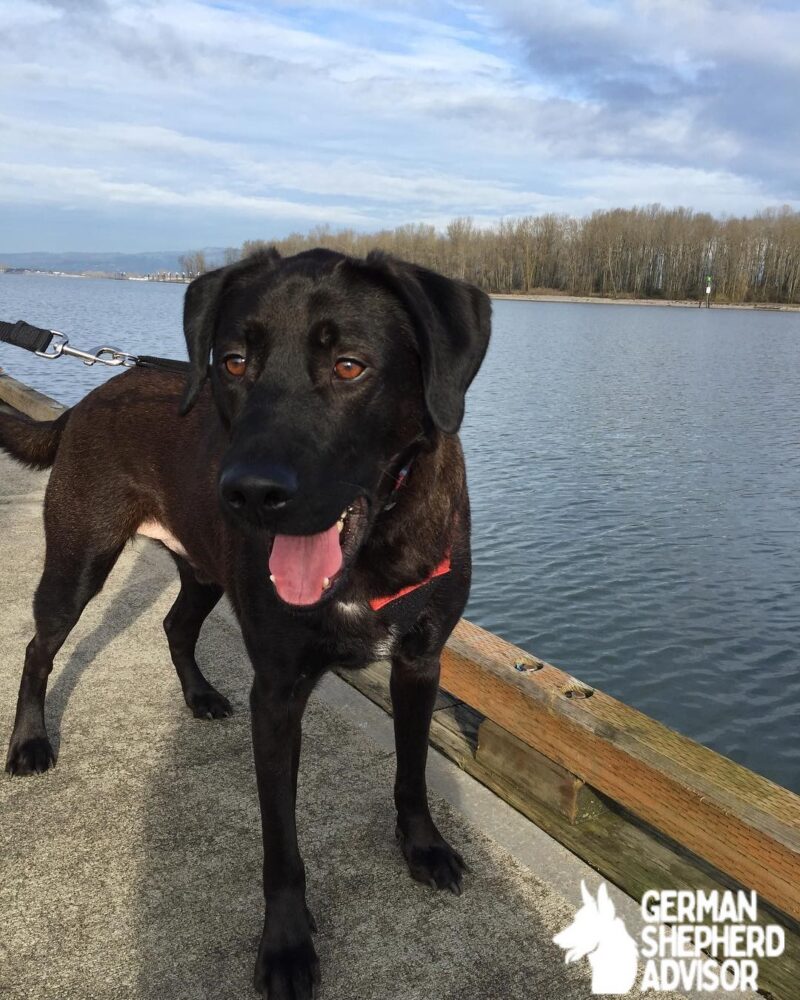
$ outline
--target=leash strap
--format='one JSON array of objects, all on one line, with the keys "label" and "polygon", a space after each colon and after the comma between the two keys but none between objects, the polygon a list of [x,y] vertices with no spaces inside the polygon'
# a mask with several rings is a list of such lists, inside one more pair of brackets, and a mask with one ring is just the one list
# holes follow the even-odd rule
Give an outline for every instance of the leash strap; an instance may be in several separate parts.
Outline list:
[{"label": "leash strap", "polygon": [[15,323],[0,321],[0,340],[10,344],[35,353],[46,351],[54,337],[54,331],[37,327],[20,320]]},{"label": "leash strap", "polygon": [[166,371],[184,375],[188,373],[190,366],[188,361],[182,361],[149,356],[138,356],[136,359],[136,367]]},{"label": "leash strap", "polygon": [[113,347],[103,345],[92,352],[81,351],[70,346],[68,338],[62,332],[37,327],[20,320],[15,323],[0,321],[0,341],[29,351],[44,359],[51,360],[65,356],[75,357],[88,366],[99,364],[114,367],[139,367],[186,374],[189,369],[188,362],[149,356],[135,356]]}]

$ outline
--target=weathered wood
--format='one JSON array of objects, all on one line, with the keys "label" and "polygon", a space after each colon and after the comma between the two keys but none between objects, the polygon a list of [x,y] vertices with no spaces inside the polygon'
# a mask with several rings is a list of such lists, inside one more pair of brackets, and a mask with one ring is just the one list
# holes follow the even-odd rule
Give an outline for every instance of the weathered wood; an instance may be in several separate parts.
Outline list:
[{"label": "weathered wood", "polygon": [[487,719],[480,725],[476,761],[488,771],[493,773],[519,791],[520,795],[529,799],[537,799],[572,823],[581,822],[595,814],[597,799],[585,783],[573,774]]},{"label": "weathered wood", "polygon": [[442,687],[643,820],[767,900],[794,919],[800,918],[800,797],[671,730],[605,694],[592,690],[549,664],[532,671],[515,670],[514,663],[527,657],[523,651],[462,619],[453,634],[442,659]]},{"label": "weathered wood", "polygon": [[[482,780],[492,774],[518,791],[521,796],[532,798],[563,816],[567,821],[573,823],[594,815],[596,797],[580,779],[488,720],[469,706],[441,693],[432,720],[430,740],[434,746],[472,774],[479,767]],[[372,701],[391,713],[388,663],[378,663],[357,671],[336,671],[339,675]]]},{"label": "weathered wood", "polygon": [[466,740],[473,754],[477,751],[479,731],[485,717],[464,703],[452,698],[450,704],[434,712],[433,721],[457,734]]},{"label": "weathered wood", "polygon": [[53,420],[67,408],[55,400],[31,388],[8,375],[0,371],[0,400],[22,413],[36,420]]},{"label": "weathered wood", "polygon": [[[541,755],[464,703],[458,701],[435,712],[431,728],[432,745],[633,898],[639,901],[647,889],[737,889],[746,887],[671,840],[581,782],[576,821],[544,800],[552,796],[545,782],[542,788],[535,788],[535,779],[526,780],[523,776],[530,765],[524,755]],[[766,906],[760,901],[759,923],[780,923],[786,930],[786,953],[779,958],[759,961],[760,990],[776,1000],[796,1000],[800,971],[800,925]],[[378,705],[390,706],[387,664],[377,671],[342,671],[340,675]],[[491,758],[478,755],[481,737],[486,742],[489,731],[497,741]],[[505,748],[516,750],[523,759],[504,753]],[[554,773],[560,776],[570,773],[561,768]]]},{"label": "weathered wood", "polygon": [[[659,834],[613,803],[586,787],[587,812],[578,823],[572,823],[565,817],[542,803],[540,798],[531,795],[514,781],[468,756],[468,748],[465,744],[453,754],[443,747],[442,751],[458,761],[465,770],[488,787],[538,826],[637,901],[650,889],[742,889],[746,887],[715,869],[680,845]],[[762,924],[779,923],[786,930],[786,952],[778,958],[759,960],[759,991],[777,1000],[796,1000],[800,975],[800,926],[784,914],[770,909],[760,899],[758,923]]]}]

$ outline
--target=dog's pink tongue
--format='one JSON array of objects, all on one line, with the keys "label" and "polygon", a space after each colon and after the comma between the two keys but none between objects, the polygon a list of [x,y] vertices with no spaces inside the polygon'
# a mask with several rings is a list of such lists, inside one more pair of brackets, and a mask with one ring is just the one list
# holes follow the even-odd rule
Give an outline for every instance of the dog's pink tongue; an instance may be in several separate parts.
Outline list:
[{"label": "dog's pink tongue", "polygon": [[337,526],[333,525],[329,530],[313,535],[300,536],[276,535],[269,561],[269,569],[278,594],[285,602],[296,605],[308,605],[316,603],[323,595],[323,580],[334,576],[342,567],[342,554]]}]

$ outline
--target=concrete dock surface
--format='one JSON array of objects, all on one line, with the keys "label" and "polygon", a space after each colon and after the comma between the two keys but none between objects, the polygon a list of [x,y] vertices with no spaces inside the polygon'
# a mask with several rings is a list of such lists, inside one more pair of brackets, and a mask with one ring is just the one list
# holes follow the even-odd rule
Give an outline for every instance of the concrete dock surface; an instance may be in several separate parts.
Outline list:
[{"label": "concrete dock surface", "polygon": [[[224,1000],[253,997],[252,970],[263,917],[260,827],[247,706],[251,669],[230,611],[223,606],[208,619],[197,657],[210,679],[234,704],[235,715],[222,721],[197,721],[185,707],[160,624],[179,589],[173,563],[156,544],[142,540],[128,547],[101,595],[90,605],[57,659],[48,694],[47,722],[59,763],[44,776],[0,780],[0,996],[5,1000],[162,1000]],[[321,1000],[468,1000],[580,1000],[591,996],[588,960],[567,965],[551,937],[570,923],[580,902],[581,878],[595,891],[602,880],[594,871],[433,750],[429,768],[433,812],[443,832],[471,866],[460,899],[413,882],[394,840],[392,738],[389,717],[336,677],[329,677],[315,694],[306,714],[298,807],[300,841],[307,868],[309,905],[320,927],[315,939],[322,966]],[[46,475],[25,472],[0,455],[0,726],[5,756],[25,647],[32,634],[31,601],[44,558],[41,501]],[[637,906],[612,888],[618,911],[635,935]]]}]

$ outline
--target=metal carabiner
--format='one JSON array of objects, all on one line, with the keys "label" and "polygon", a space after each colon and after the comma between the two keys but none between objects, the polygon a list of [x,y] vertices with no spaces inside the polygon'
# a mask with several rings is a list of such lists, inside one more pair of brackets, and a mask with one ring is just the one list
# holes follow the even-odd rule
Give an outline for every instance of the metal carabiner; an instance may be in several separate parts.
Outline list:
[{"label": "metal carabiner", "polygon": [[[138,357],[125,352],[110,346],[103,346],[96,349],[95,354],[95,360],[100,363],[106,365],[111,366],[134,367],[137,363]],[[111,357],[108,361],[103,356],[110,353]]]},{"label": "metal carabiner", "polygon": [[92,366],[97,363],[107,366],[116,367],[132,367],[136,365],[138,358],[111,346],[102,346],[90,353],[69,346],[69,341],[66,335],[58,331],[52,330],[53,338],[47,351],[35,351],[36,355],[48,360],[52,360],[65,356],[75,357],[80,360],[87,366]]},{"label": "metal carabiner", "polygon": [[[52,335],[52,339],[48,347],[52,348],[52,352],[47,351],[34,351],[35,355],[48,360],[52,360],[61,357],[65,347],[69,342],[65,334],[55,330],[51,330]],[[57,343],[56,338],[61,338]]]}]

